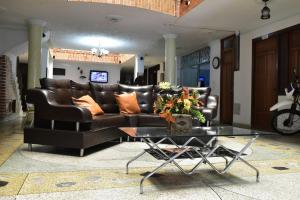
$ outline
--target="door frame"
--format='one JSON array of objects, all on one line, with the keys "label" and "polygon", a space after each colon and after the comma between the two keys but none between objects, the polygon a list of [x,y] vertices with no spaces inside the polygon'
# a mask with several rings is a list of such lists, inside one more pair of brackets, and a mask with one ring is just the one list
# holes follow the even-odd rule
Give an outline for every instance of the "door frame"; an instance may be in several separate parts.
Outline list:
[{"label": "door frame", "polygon": [[[223,107],[222,99],[224,91],[222,89],[223,78],[222,74],[224,69],[223,68],[224,57],[223,54],[224,48],[223,41],[228,40],[226,39],[233,38],[235,40],[236,35],[231,35],[229,36],[224,38],[220,40],[221,44],[221,53],[220,51],[221,59],[221,63],[220,80],[220,123],[222,124],[224,120],[223,119],[222,117]],[[232,88],[231,87],[232,91],[231,99],[232,105],[232,113],[231,124],[233,124],[233,115],[234,97],[234,65],[232,68],[232,78],[231,82]],[[235,53],[236,49],[235,48],[235,44],[233,44],[233,62],[235,62]]]}]

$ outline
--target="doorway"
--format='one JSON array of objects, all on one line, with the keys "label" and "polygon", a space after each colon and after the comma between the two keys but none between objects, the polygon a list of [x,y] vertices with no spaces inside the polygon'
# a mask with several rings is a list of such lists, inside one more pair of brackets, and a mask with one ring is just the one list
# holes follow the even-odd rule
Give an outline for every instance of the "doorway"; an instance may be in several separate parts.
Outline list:
[{"label": "doorway", "polygon": [[19,58],[17,58],[17,68],[16,70],[17,76],[19,87],[20,94],[21,98],[22,110],[25,111],[27,110],[26,98],[27,92],[27,86],[28,68],[28,64],[26,63],[21,63],[19,62]]},{"label": "doorway", "polygon": [[278,98],[278,47],[278,39],[277,35],[272,37],[264,40],[260,40],[254,41],[253,46],[253,67],[252,86],[253,90],[252,101],[252,128],[260,130],[272,130],[271,123],[272,118],[272,114],[268,109],[277,102]]},{"label": "doorway", "polygon": [[233,103],[234,77],[235,55],[235,35],[231,36],[221,40],[221,73],[220,90],[221,88],[220,95],[220,120],[221,124],[227,124],[231,125],[233,122]]},{"label": "doorway", "polygon": [[285,95],[284,89],[288,87],[290,82],[294,81],[295,77],[293,71],[296,70],[299,77],[300,73],[300,24],[269,34],[267,39],[257,38],[253,40],[253,55],[252,88],[252,120],[251,124],[252,128],[262,130],[271,130],[271,124],[272,114],[268,109],[278,101],[278,95]]}]

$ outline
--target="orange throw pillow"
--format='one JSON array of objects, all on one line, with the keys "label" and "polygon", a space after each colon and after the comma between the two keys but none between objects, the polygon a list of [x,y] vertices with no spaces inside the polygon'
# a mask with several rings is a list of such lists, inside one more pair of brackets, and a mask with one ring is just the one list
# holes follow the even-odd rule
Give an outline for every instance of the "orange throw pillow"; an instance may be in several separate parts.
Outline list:
[{"label": "orange throw pillow", "polygon": [[136,93],[134,92],[130,93],[127,93],[119,95],[115,95],[117,104],[118,104],[119,108],[121,113],[130,114],[134,114],[141,113],[141,111],[137,100]]},{"label": "orange throw pillow", "polygon": [[81,107],[85,107],[85,108],[89,109],[93,116],[97,115],[104,114],[103,110],[101,108],[89,95],[84,95],[86,96],[83,96],[77,99],[73,97],[72,98],[74,104]]}]

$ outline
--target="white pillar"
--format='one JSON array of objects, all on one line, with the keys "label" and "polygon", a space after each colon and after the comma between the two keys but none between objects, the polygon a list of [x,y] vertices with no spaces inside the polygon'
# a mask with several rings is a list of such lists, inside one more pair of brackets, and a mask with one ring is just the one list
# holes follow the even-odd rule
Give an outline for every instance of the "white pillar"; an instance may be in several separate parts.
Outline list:
[{"label": "white pillar", "polygon": [[50,44],[50,31],[48,31],[43,33],[42,43],[41,58],[41,78],[48,77],[48,71],[50,59],[49,42]]},{"label": "white pillar", "polygon": [[53,57],[51,53],[50,52],[49,50],[48,54],[48,58],[47,73],[47,78],[53,78]]},{"label": "white pillar", "polygon": [[43,29],[46,24],[46,22],[39,20],[31,20],[29,21],[28,38],[29,42],[28,49],[28,83],[27,88],[31,88],[38,87],[39,85],[39,80],[41,77],[41,49],[42,37]]},{"label": "white pillar", "polygon": [[48,61],[49,57],[48,58],[49,53],[49,49],[47,44],[43,44],[41,55],[41,78],[42,78],[46,77],[48,65]]},{"label": "white pillar", "polygon": [[136,54],[138,55],[135,55],[135,60],[134,75],[134,79],[138,76],[143,75],[144,71],[144,56],[140,54]]},{"label": "white pillar", "polygon": [[163,36],[165,40],[165,71],[164,76],[165,76],[164,80],[171,83],[171,85],[175,85],[177,84],[176,75],[177,68],[176,65],[176,39],[177,35],[175,34],[165,34]]}]

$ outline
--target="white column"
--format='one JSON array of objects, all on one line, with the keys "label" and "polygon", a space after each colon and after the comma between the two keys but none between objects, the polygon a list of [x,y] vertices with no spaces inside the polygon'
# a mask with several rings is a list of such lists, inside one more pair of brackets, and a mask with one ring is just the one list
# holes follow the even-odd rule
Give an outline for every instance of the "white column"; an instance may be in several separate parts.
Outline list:
[{"label": "white column", "polygon": [[39,85],[39,80],[41,77],[41,51],[42,37],[43,29],[46,24],[46,22],[39,20],[35,20],[35,19],[29,21],[28,37],[29,42],[28,49],[28,83],[27,88],[31,88],[38,87]]},{"label": "white column", "polygon": [[164,76],[165,76],[164,80],[171,83],[171,85],[175,85],[177,84],[176,75],[177,68],[176,65],[176,39],[177,35],[175,34],[165,34],[163,36],[165,40],[165,71]]},{"label": "white column", "polygon": [[53,78],[53,57],[51,53],[50,52],[49,50],[48,55],[48,63],[47,67],[48,65],[47,70],[47,78]]},{"label": "white column", "polygon": [[43,32],[42,44],[41,57],[41,78],[48,77],[48,73],[50,54],[49,48],[50,38],[50,31],[46,31],[48,32]]},{"label": "white column", "polygon": [[49,49],[47,44],[43,44],[41,55],[41,78],[42,78],[46,77],[48,65],[48,61],[49,57],[48,58],[49,53]]},{"label": "white column", "polygon": [[136,54],[138,55],[135,55],[135,60],[134,75],[134,79],[138,76],[143,75],[144,71],[144,56],[140,54]]}]

